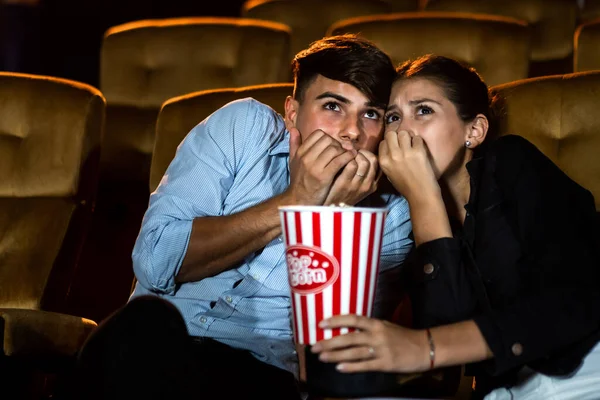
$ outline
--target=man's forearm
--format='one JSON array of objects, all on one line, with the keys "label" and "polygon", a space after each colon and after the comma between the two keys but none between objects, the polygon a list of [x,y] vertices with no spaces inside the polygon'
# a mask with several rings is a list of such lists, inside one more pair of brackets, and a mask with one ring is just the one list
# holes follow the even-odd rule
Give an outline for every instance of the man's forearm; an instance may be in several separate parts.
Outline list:
[{"label": "man's forearm", "polygon": [[213,276],[236,265],[248,255],[264,247],[271,241],[281,234],[280,218],[277,206],[286,205],[286,198],[283,194],[241,212],[229,216],[207,217],[196,218],[193,222],[191,235],[186,254],[179,272],[176,278],[176,282],[184,282],[197,281],[209,276]]}]

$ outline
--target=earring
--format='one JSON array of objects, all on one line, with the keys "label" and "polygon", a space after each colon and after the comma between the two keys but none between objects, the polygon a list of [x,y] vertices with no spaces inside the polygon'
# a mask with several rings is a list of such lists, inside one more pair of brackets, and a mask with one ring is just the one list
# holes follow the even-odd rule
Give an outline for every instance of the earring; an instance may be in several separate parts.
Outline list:
[{"label": "earring", "polygon": [[471,146],[471,143],[468,139],[465,143],[465,147],[467,147],[467,148]]}]

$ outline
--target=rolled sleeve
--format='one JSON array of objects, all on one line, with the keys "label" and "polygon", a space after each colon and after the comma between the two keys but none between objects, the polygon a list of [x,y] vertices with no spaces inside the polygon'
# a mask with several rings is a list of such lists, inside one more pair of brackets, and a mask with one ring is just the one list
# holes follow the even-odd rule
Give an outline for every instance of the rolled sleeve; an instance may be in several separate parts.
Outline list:
[{"label": "rolled sleeve", "polygon": [[[600,313],[597,308],[600,303],[600,294],[597,289],[574,288],[564,289],[549,290],[544,293],[521,301],[515,306],[489,312],[473,318],[495,357],[486,365],[490,372],[495,375],[503,373],[513,368],[549,357],[560,355],[561,349],[567,349],[572,344],[594,332],[599,328]],[[571,371],[550,371],[554,373],[567,373]]]},{"label": "rolled sleeve", "polygon": [[421,328],[461,321],[469,318],[477,304],[475,296],[467,274],[467,270],[462,260],[462,241],[457,238],[440,238],[422,244],[416,248],[410,278],[412,283],[411,298],[415,327]]},{"label": "rolled sleeve", "polygon": [[237,169],[242,160],[244,150],[248,151],[249,132],[255,127],[256,101],[234,101],[218,110],[194,128],[181,143],[158,188],[150,197],[149,207],[145,215],[132,255],[134,272],[140,284],[148,290],[165,294],[173,294],[176,289],[175,278],[179,271],[188,248],[194,218],[209,216],[219,216],[223,214],[223,205],[235,178]]},{"label": "rolled sleeve", "polygon": [[156,292],[166,294],[173,294],[175,290],[175,277],[178,273],[187,249],[192,226],[193,220],[173,220],[163,223],[157,220],[146,223],[141,230],[140,237],[134,246],[133,257],[134,272],[138,281],[143,287]]}]

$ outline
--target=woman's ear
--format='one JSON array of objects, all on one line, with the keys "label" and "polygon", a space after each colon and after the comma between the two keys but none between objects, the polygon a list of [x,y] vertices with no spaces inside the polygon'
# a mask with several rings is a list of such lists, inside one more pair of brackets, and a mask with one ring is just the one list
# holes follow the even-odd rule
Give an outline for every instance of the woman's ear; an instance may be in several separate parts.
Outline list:
[{"label": "woman's ear", "polygon": [[482,144],[486,138],[489,127],[489,122],[486,116],[482,114],[478,114],[468,126],[468,131],[466,135],[465,143],[469,143],[467,147],[472,149]]},{"label": "woman's ear", "polygon": [[294,127],[296,127],[296,122],[299,106],[299,102],[291,96],[287,96],[285,102],[285,114],[284,121],[285,119],[286,128],[289,130]]}]

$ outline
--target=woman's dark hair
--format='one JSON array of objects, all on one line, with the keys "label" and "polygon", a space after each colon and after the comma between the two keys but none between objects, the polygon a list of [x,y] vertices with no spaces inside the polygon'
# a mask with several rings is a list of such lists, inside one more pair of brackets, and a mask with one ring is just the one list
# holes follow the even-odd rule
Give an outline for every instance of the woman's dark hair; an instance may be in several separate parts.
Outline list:
[{"label": "woman's dark hair", "polygon": [[453,103],[457,110],[459,117],[465,122],[471,121],[479,114],[485,115],[489,122],[488,136],[496,133],[496,102],[500,99],[488,87],[475,69],[451,58],[435,55],[426,55],[413,60],[407,61],[398,66],[396,80],[416,78],[426,78],[438,83],[444,90],[447,98]]},{"label": "woman's dark hair", "polygon": [[389,100],[392,84],[395,78],[395,72],[393,64],[388,55],[378,48],[372,42],[353,34],[347,34],[323,38],[313,43],[306,49],[298,53],[292,62],[295,86],[294,91],[294,98],[302,103],[307,88],[319,75],[354,86],[364,94],[376,106],[385,109]]}]

